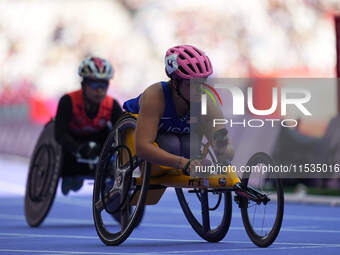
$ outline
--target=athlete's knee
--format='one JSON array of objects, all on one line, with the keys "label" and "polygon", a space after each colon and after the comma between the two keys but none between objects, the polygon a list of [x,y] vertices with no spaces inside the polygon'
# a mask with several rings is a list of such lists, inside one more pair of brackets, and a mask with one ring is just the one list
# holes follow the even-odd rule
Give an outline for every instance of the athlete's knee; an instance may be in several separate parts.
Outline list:
[{"label": "athlete's knee", "polygon": [[168,152],[172,154],[179,155],[181,154],[181,147],[180,140],[178,136],[174,134],[159,134],[156,140],[157,144],[158,142],[159,147]]}]

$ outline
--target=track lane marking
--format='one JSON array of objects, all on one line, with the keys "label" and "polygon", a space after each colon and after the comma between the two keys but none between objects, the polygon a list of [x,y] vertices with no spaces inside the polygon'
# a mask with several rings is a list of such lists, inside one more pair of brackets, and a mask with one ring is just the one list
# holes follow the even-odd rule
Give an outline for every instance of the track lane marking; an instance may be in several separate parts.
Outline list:
[{"label": "track lane marking", "polygon": [[[0,236],[12,236],[21,237],[44,238],[53,238],[76,239],[99,239],[99,237],[94,235],[94,236],[72,235],[60,235],[42,234],[38,234],[16,233],[8,233],[0,232]],[[203,243],[207,243],[207,242],[201,239],[179,239],[157,238],[146,238],[130,237],[132,238],[128,238],[128,240],[139,241],[147,241],[170,242],[190,242]],[[280,242],[276,242],[273,244],[280,245],[290,245],[313,246],[330,246],[339,247],[340,249],[340,244],[326,243],[325,244],[321,243],[310,243]],[[245,244],[253,244],[252,242],[248,241],[221,241],[218,243],[227,243],[232,244],[236,243]]]},{"label": "track lane marking", "polygon": [[[307,233],[305,232],[320,233],[340,233],[340,230],[318,229],[313,229],[307,228],[303,229],[303,227],[283,227],[285,228],[281,228],[280,232],[300,232]],[[92,225],[95,223],[91,220],[71,218],[58,218],[50,217],[48,218],[47,219],[47,223],[54,223],[77,224],[88,224]],[[160,227],[164,228],[187,229],[191,229],[190,225],[179,224],[173,225],[174,224],[150,223],[143,223],[142,222],[141,227]],[[0,214],[0,219],[25,221],[25,217],[20,215],[14,215]],[[231,227],[228,229],[235,231],[244,231],[244,227],[242,226],[240,227]],[[118,226],[118,223],[114,224],[110,224],[110,226]],[[263,230],[270,230],[270,228],[263,228]]]},{"label": "track lane marking", "polygon": [[212,249],[202,250],[189,250],[169,251],[159,252],[138,253],[140,252],[135,253],[127,252],[129,253],[123,252],[98,252],[76,251],[62,251],[40,250],[34,250],[4,249],[0,249],[0,252],[10,252],[19,253],[17,252],[26,253],[44,253],[49,254],[53,253],[58,254],[92,254],[115,255],[122,255],[127,254],[125,255],[136,254],[140,255],[169,254],[174,254],[197,253],[204,253],[209,252],[209,253],[213,252],[214,253],[221,252],[244,251],[254,250],[255,251],[261,249],[261,251],[266,251],[270,252],[274,250],[281,250],[304,249],[314,249],[321,248],[319,249],[332,248],[336,248],[340,247],[340,245],[329,245],[327,246],[310,246],[276,247],[269,248],[263,249],[257,247],[249,248],[251,247],[241,248],[218,249],[210,250]]},{"label": "track lane marking", "polygon": [[[308,221],[312,220],[319,221],[331,221],[340,222],[340,218],[338,217],[328,217],[301,215],[302,216],[294,215],[284,215],[284,219],[293,220],[301,220]],[[92,207],[91,199],[89,200],[77,198],[64,197],[56,202],[59,202],[57,203],[66,204],[77,205],[83,207]],[[183,213],[183,212],[180,208],[160,207],[147,207],[148,211],[153,212],[157,212],[175,214]],[[216,212],[212,212],[211,215],[216,216],[221,216],[222,214],[223,213]],[[238,213],[237,214],[233,214],[233,218],[240,218],[241,220],[241,215],[242,214]],[[265,216],[271,218],[275,218],[277,216],[274,214],[269,214]],[[192,212],[195,213],[201,213],[200,209],[193,209]]]}]

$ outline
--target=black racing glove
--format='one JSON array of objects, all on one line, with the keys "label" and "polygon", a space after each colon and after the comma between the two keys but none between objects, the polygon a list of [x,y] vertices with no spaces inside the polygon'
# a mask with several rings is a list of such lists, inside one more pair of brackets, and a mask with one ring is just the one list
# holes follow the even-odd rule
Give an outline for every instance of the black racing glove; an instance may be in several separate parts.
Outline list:
[{"label": "black racing glove", "polygon": [[213,146],[225,146],[229,143],[228,138],[228,131],[225,129],[221,129],[217,131],[213,134]]}]

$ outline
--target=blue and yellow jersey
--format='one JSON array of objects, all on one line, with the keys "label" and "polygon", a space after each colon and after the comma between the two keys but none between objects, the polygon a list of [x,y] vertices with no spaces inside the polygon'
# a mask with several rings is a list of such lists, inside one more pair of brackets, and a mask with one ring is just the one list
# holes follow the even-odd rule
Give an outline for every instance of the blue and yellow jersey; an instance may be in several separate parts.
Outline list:
[{"label": "blue and yellow jersey", "polygon": [[[176,112],[176,109],[172,97],[171,88],[167,82],[161,82],[165,99],[165,109],[159,123],[159,132],[164,133],[186,134],[190,134],[189,114],[186,114],[183,118],[179,118]],[[141,95],[141,93],[138,97],[131,99],[123,103],[123,109],[129,112],[133,113],[138,114],[140,109],[139,102]]]}]

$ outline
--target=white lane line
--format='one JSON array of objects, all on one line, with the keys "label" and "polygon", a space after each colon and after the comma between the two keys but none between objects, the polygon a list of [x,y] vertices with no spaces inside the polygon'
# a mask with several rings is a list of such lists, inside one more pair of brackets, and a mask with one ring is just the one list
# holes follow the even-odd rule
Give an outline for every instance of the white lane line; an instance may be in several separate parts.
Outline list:
[{"label": "white lane line", "polygon": [[[333,222],[340,222],[340,217],[334,217],[308,216],[284,215],[284,220],[312,221]],[[59,199],[57,198],[56,202],[63,204],[71,205],[75,205],[88,208],[92,207],[91,200],[91,198],[88,199],[90,200],[75,198],[68,197],[64,197]],[[177,208],[158,207],[154,207],[148,206],[150,207],[147,207],[148,212],[165,213],[178,215],[179,214],[183,214],[183,212],[180,208],[176,209]],[[266,218],[271,219],[273,219],[277,216],[274,214],[268,214],[267,213]],[[241,219],[241,215],[238,213],[234,213],[233,218]],[[214,216],[222,216],[222,213],[216,212],[212,212],[211,215]],[[198,209],[193,209],[192,212],[195,213],[200,213],[202,212]]]},{"label": "white lane line", "polygon": [[6,182],[2,181],[0,181],[0,195],[3,192],[8,194],[21,195],[25,193],[25,186],[13,183]]},{"label": "white lane line", "polygon": [[[340,233],[340,230],[330,230],[316,229],[312,229],[308,227],[304,226],[299,226],[301,227],[286,227],[288,228],[283,227],[280,231],[287,232],[306,232],[325,233]],[[142,222],[141,225],[143,227],[152,227],[171,228],[182,228],[191,229],[190,224],[186,225],[180,224],[173,225],[169,224],[145,223]],[[244,227],[230,227],[229,230],[244,231]],[[255,228],[255,230],[271,230],[271,228],[265,227],[263,228]]]},{"label": "white lane line", "polygon": [[242,251],[246,251],[253,250],[255,251],[261,249],[261,251],[266,251],[270,252],[274,250],[281,250],[304,249],[314,249],[321,248],[319,249],[332,248],[337,248],[340,246],[334,245],[330,245],[328,246],[305,246],[275,247],[263,249],[257,247],[249,248],[250,247],[242,248],[217,249],[211,250],[213,249],[201,250],[184,250],[176,251],[150,252],[146,253],[116,252],[101,252],[71,251],[62,251],[40,250],[28,250],[0,249],[0,252],[27,253],[41,253],[52,254],[50,253],[59,254],[93,254],[114,255],[122,255],[127,254],[125,255],[136,254],[140,255],[161,254],[174,254],[197,253],[208,253],[206,252],[212,253],[221,252]]},{"label": "white lane line", "polygon": [[88,208],[92,208],[92,201],[89,197],[89,200],[73,198],[68,197],[64,197],[59,199],[58,198],[57,202],[63,204],[71,205],[75,205]]},{"label": "white lane line", "polygon": [[[85,224],[92,225],[94,224],[93,220],[80,219],[72,218],[59,218],[49,217],[47,220],[48,223],[74,224]],[[280,231],[285,232],[302,232],[307,233],[305,232],[320,233],[340,233],[340,230],[318,229],[313,229],[307,228],[303,229],[303,227],[291,227],[287,228],[283,227]],[[142,223],[141,226],[144,227],[153,227],[151,228],[157,227],[164,228],[187,229],[191,229],[190,225],[179,224],[173,225],[174,224],[152,223]],[[14,215],[0,214],[0,219],[11,220],[15,220],[24,221],[26,217],[19,215]],[[244,227],[231,227],[228,229],[235,231],[244,231]],[[270,228],[259,228],[255,228],[255,230],[270,230]],[[113,222],[112,226],[118,226],[118,223]]]},{"label": "white lane line", "polygon": [[[49,223],[56,223],[75,224],[89,224],[93,225],[94,224],[93,220],[80,219],[72,218],[56,218],[50,217],[47,219]],[[14,220],[25,221],[25,217],[21,215],[14,215],[0,214],[0,219],[10,220]],[[117,225],[118,227],[118,222]]]},{"label": "white lane line", "polygon": [[[207,243],[207,242],[202,239],[200,240],[186,240],[180,239],[182,240],[172,239],[167,239],[161,238],[163,239],[151,238],[129,238],[129,240],[144,241],[162,241],[179,242],[195,242],[204,244]],[[333,246],[340,247],[340,244],[330,244],[310,243],[302,243],[280,242],[276,242],[273,244],[280,245],[291,245],[310,246]],[[254,244],[250,241],[238,241],[234,240],[232,241],[220,241],[217,243],[236,244],[234,243],[243,244]]]},{"label": "white lane line", "polygon": [[21,237],[40,238],[53,238],[74,239],[98,239],[98,237],[96,236],[90,236],[72,235],[63,235],[45,234],[35,234],[17,233],[8,233],[0,232],[0,236],[6,236],[17,237]]},{"label": "white lane line", "polygon": [[122,254],[130,255],[135,254],[144,255],[148,255],[153,254],[155,253],[135,253],[127,252],[129,253],[123,252],[125,253],[119,252],[102,252],[94,251],[96,252],[78,251],[61,251],[43,250],[35,250],[9,249],[0,249],[0,253],[3,252],[13,252],[14,254],[19,253],[45,253],[51,255],[51,253],[58,254],[92,254],[97,255],[95,254],[112,255],[124,255]]},{"label": "white lane line", "polygon": [[[317,221],[329,221],[340,222],[340,217],[332,217],[310,216],[306,215],[302,216],[292,215],[284,215],[284,220],[297,220],[312,221],[310,220]],[[90,207],[92,206],[91,199],[87,200],[83,199],[67,197],[63,197],[63,198],[57,201],[58,202],[64,204],[76,205],[84,207]],[[176,208],[160,207],[148,206],[150,207],[147,207],[148,212],[155,212],[173,214],[183,214],[183,212],[180,208]],[[220,212],[212,212],[211,215],[214,216],[221,216],[224,215]],[[274,214],[266,214],[266,218],[271,218],[273,219],[277,216]],[[237,214],[233,214],[233,218],[241,218],[241,214],[239,213],[235,213]],[[192,212],[195,213],[201,213],[201,209],[193,209]]]},{"label": "white lane line", "polygon": [[262,250],[260,251],[266,251],[270,252],[274,250],[279,250],[298,249],[306,249],[310,248],[311,249],[320,248],[324,249],[325,248],[336,248],[340,246],[335,246],[329,245],[331,246],[308,246],[278,247],[270,247],[265,249],[257,247],[249,248],[251,247],[241,248],[236,248],[222,249],[218,249],[210,250],[212,249],[204,250],[182,250],[182,251],[156,252],[155,253],[151,252],[151,253],[156,254],[176,254],[195,253],[203,253],[210,252],[208,253],[226,252],[226,254],[227,254],[232,251],[251,251],[249,250],[256,251],[260,249]]},{"label": "white lane line", "polygon": [[305,229],[303,230],[312,229],[319,229],[323,226],[317,225],[302,225],[298,226],[289,226],[288,228],[288,226],[285,228],[300,229]]},{"label": "white lane line", "polygon": [[[309,221],[313,220],[318,221],[331,221],[340,222],[340,217],[333,217],[311,216],[305,215],[301,216],[293,215],[289,215],[285,214],[283,218],[284,218],[284,220],[288,219],[289,220],[300,220]],[[181,214],[183,213],[181,209],[160,207],[153,207],[149,206],[151,207],[147,207],[148,212],[155,212],[173,214]],[[224,214],[221,212],[212,212],[211,215],[216,216],[221,216]],[[275,214],[266,214],[266,218],[270,218],[274,219],[276,216]],[[241,218],[241,214],[239,213],[234,214],[234,212],[232,216],[234,218]],[[194,214],[197,213],[201,213],[201,209],[193,209],[192,211]]]},{"label": "white lane line", "polygon": [[[95,236],[72,235],[39,234],[16,233],[8,233],[0,232],[0,236],[10,236],[32,238],[52,238],[75,239],[99,239],[99,237]],[[168,242],[186,242],[203,243],[201,244],[207,243],[207,242],[201,239],[179,239],[157,238],[144,238],[132,237],[127,240],[140,241],[145,241]],[[280,245],[289,245],[312,246],[330,246],[339,247],[340,249],[340,244],[326,243],[307,243],[285,242],[276,242],[273,244]],[[226,243],[233,244],[237,243],[242,244],[252,244],[252,242],[248,241],[221,241],[218,243]]]}]

